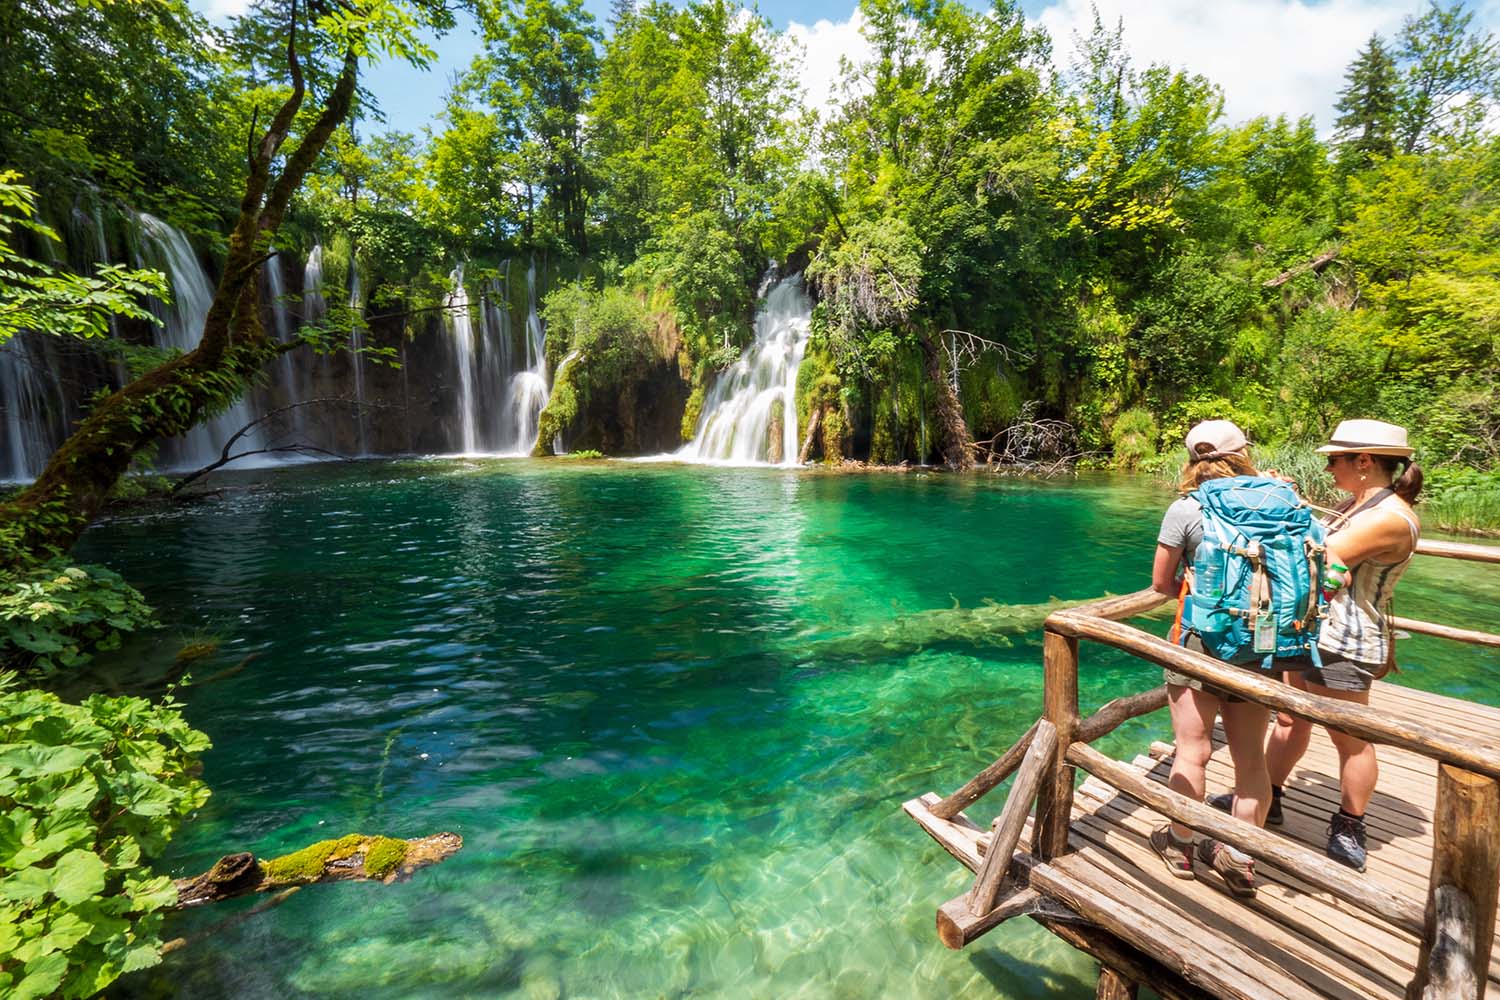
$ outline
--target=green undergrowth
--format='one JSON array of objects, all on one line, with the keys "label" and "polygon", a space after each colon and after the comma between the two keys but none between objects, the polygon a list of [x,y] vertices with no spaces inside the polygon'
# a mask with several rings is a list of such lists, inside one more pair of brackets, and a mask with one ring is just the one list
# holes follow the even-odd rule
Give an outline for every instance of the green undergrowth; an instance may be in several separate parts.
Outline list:
[{"label": "green undergrowth", "polygon": [[142,595],[114,572],[99,566],[78,566],[54,559],[32,569],[0,580],[0,666],[30,677],[46,678],[87,663],[95,650],[117,649],[123,634],[157,625],[152,612]]},{"label": "green undergrowth", "polygon": [[94,696],[74,706],[43,690],[14,688],[14,675],[0,676],[0,995],[13,998],[90,997],[127,972],[152,966],[160,960],[162,911],[176,903],[176,891],[169,877],[151,873],[149,861],[160,854],[178,825],[208,799],[208,789],[197,777],[199,755],[209,748],[209,739],[189,726],[171,699],[155,704],[140,698]]}]

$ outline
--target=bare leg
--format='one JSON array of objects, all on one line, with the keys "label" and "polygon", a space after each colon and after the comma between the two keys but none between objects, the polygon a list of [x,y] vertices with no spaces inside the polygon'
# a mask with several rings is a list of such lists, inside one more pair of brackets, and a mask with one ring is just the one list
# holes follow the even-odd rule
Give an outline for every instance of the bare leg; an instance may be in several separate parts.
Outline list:
[{"label": "bare leg", "polygon": [[[1355,816],[1363,816],[1378,781],[1378,764],[1374,746],[1368,742],[1329,728],[1328,733],[1339,755],[1340,771],[1341,806],[1345,812]],[[1307,688],[1311,693],[1339,700],[1365,705],[1369,704],[1369,691],[1355,692],[1339,690],[1308,682]]]},{"label": "bare leg", "polygon": [[[1312,722],[1284,713],[1278,713],[1276,725],[1269,736],[1266,751],[1266,761],[1270,784],[1280,787],[1285,786],[1295,766],[1307,750],[1312,730]],[[1288,685],[1306,691],[1308,686],[1300,671],[1286,671],[1282,678]]]},{"label": "bare leg", "polygon": [[1271,783],[1266,764],[1265,746],[1269,709],[1253,702],[1226,702],[1223,707],[1225,731],[1235,771],[1235,791],[1232,813],[1237,818],[1262,827],[1270,804]]},{"label": "bare leg", "polygon": [[[1172,720],[1176,749],[1168,785],[1171,789],[1196,801],[1201,801],[1204,795],[1206,766],[1212,752],[1211,732],[1215,717],[1220,709],[1220,698],[1186,686],[1168,685],[1169,710]],[[1171,829],[1180,841],[1193,837],[1193,829],[1174,822]]]}]

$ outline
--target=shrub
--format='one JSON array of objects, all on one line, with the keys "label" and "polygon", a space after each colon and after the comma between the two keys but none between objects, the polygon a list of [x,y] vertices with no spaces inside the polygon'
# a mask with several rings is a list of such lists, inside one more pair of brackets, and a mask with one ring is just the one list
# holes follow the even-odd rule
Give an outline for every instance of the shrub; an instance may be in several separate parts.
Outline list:
[{"label": "shrub", "polygon": [[1120,468],[1130,470],[1138,469],[1157,454],[1158,427],[1154,416],[1146,409],[1134,408],[1123,412],[1117,417],[1111,430],[1111,438],[1115,465]]},{"label": "shrub", "polygon": [[207,737],[189,727],[171,700],[156,705],[140,698],[93,697],[75,706],[41,690],[8,690],[9,679],[0,678],[0,925],[0,994],[16,998],[92,996],[125,973],[154,965],[160,960],[162,910],[177,901],[171,878],[152,875],[146,861],[161,852],[180,822],[208,799],[208,788],[196,778],[198,756],[210,746]]},{"label": "shrub", "polygon": [[0,597],[0,665],[28,674],[45,676],[86,663],[95,651],[117,648],[123,633],[157,625],[142,595],[111,570],[96,566],[75,566],[58,559],[7,579]]}]

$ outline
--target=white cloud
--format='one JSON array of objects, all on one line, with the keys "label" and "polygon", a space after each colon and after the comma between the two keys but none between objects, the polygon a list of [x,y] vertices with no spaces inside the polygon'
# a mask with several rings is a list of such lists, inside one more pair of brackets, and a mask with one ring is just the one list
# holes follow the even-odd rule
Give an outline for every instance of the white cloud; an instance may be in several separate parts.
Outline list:
[{"label": "white cloud", "polygon": [[789,22],[785,34],[803,49],[799,69],[799,80],[805,94],[806,104],[827,119],[830,113],[840,103],[841,57],[858,64],[871,56],[870,46],[862,34],[863,14],[856,8],[849,19],[836,22],[820,19],[810,27],[795,21]]},{"label": "white cloud", "polygon": [[250,0],[193,0],[191,5],[212,20],[220,21],[246,13],[250,4]]},{"label": "white cloud", "polygon": [[1208,5],[1197,0],[1092,0],[1062,0],[1044,9],[1039,19],[1054,41],[1054,64],[1065,73],[1074,58],[1073,34],[1087,35],[1092,27],[1093,3],[1107,28],[1123,17],[1125,46],[1138,66],[1159,62],[1203,75],[1220,86],[1224,94],[1226,118],[1236,124],[1260,115],[1314,116],[1320,133],[1331,132],[1334,106],[1348,65],[1374,32],[1391,42],[1405,17],[1424,8],[1420,0],[1331,0],[1317,4],[1296,0],[1222,0]]}]

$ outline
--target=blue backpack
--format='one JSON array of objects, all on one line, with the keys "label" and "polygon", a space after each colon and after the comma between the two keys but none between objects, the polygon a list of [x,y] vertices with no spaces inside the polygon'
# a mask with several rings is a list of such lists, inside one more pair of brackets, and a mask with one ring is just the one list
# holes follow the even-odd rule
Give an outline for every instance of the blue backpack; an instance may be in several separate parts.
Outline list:
[{"label": "blue backpack", "polygon": [[1309,656],[1317,663],[1317,631],[1322,609],[1320,583],[1324,570],[1325,530],[1305,501],[1284,481],[1266,477],[1242,476],[1208,481],[1190,494],[1202,507],[1203,538],[1193,561],[1193,582],[1183,617],[1184,625],[1200,637],[1206,650],[1223,661],[1240,665],[1259,661],[1269,670],[1272,658]]}]

